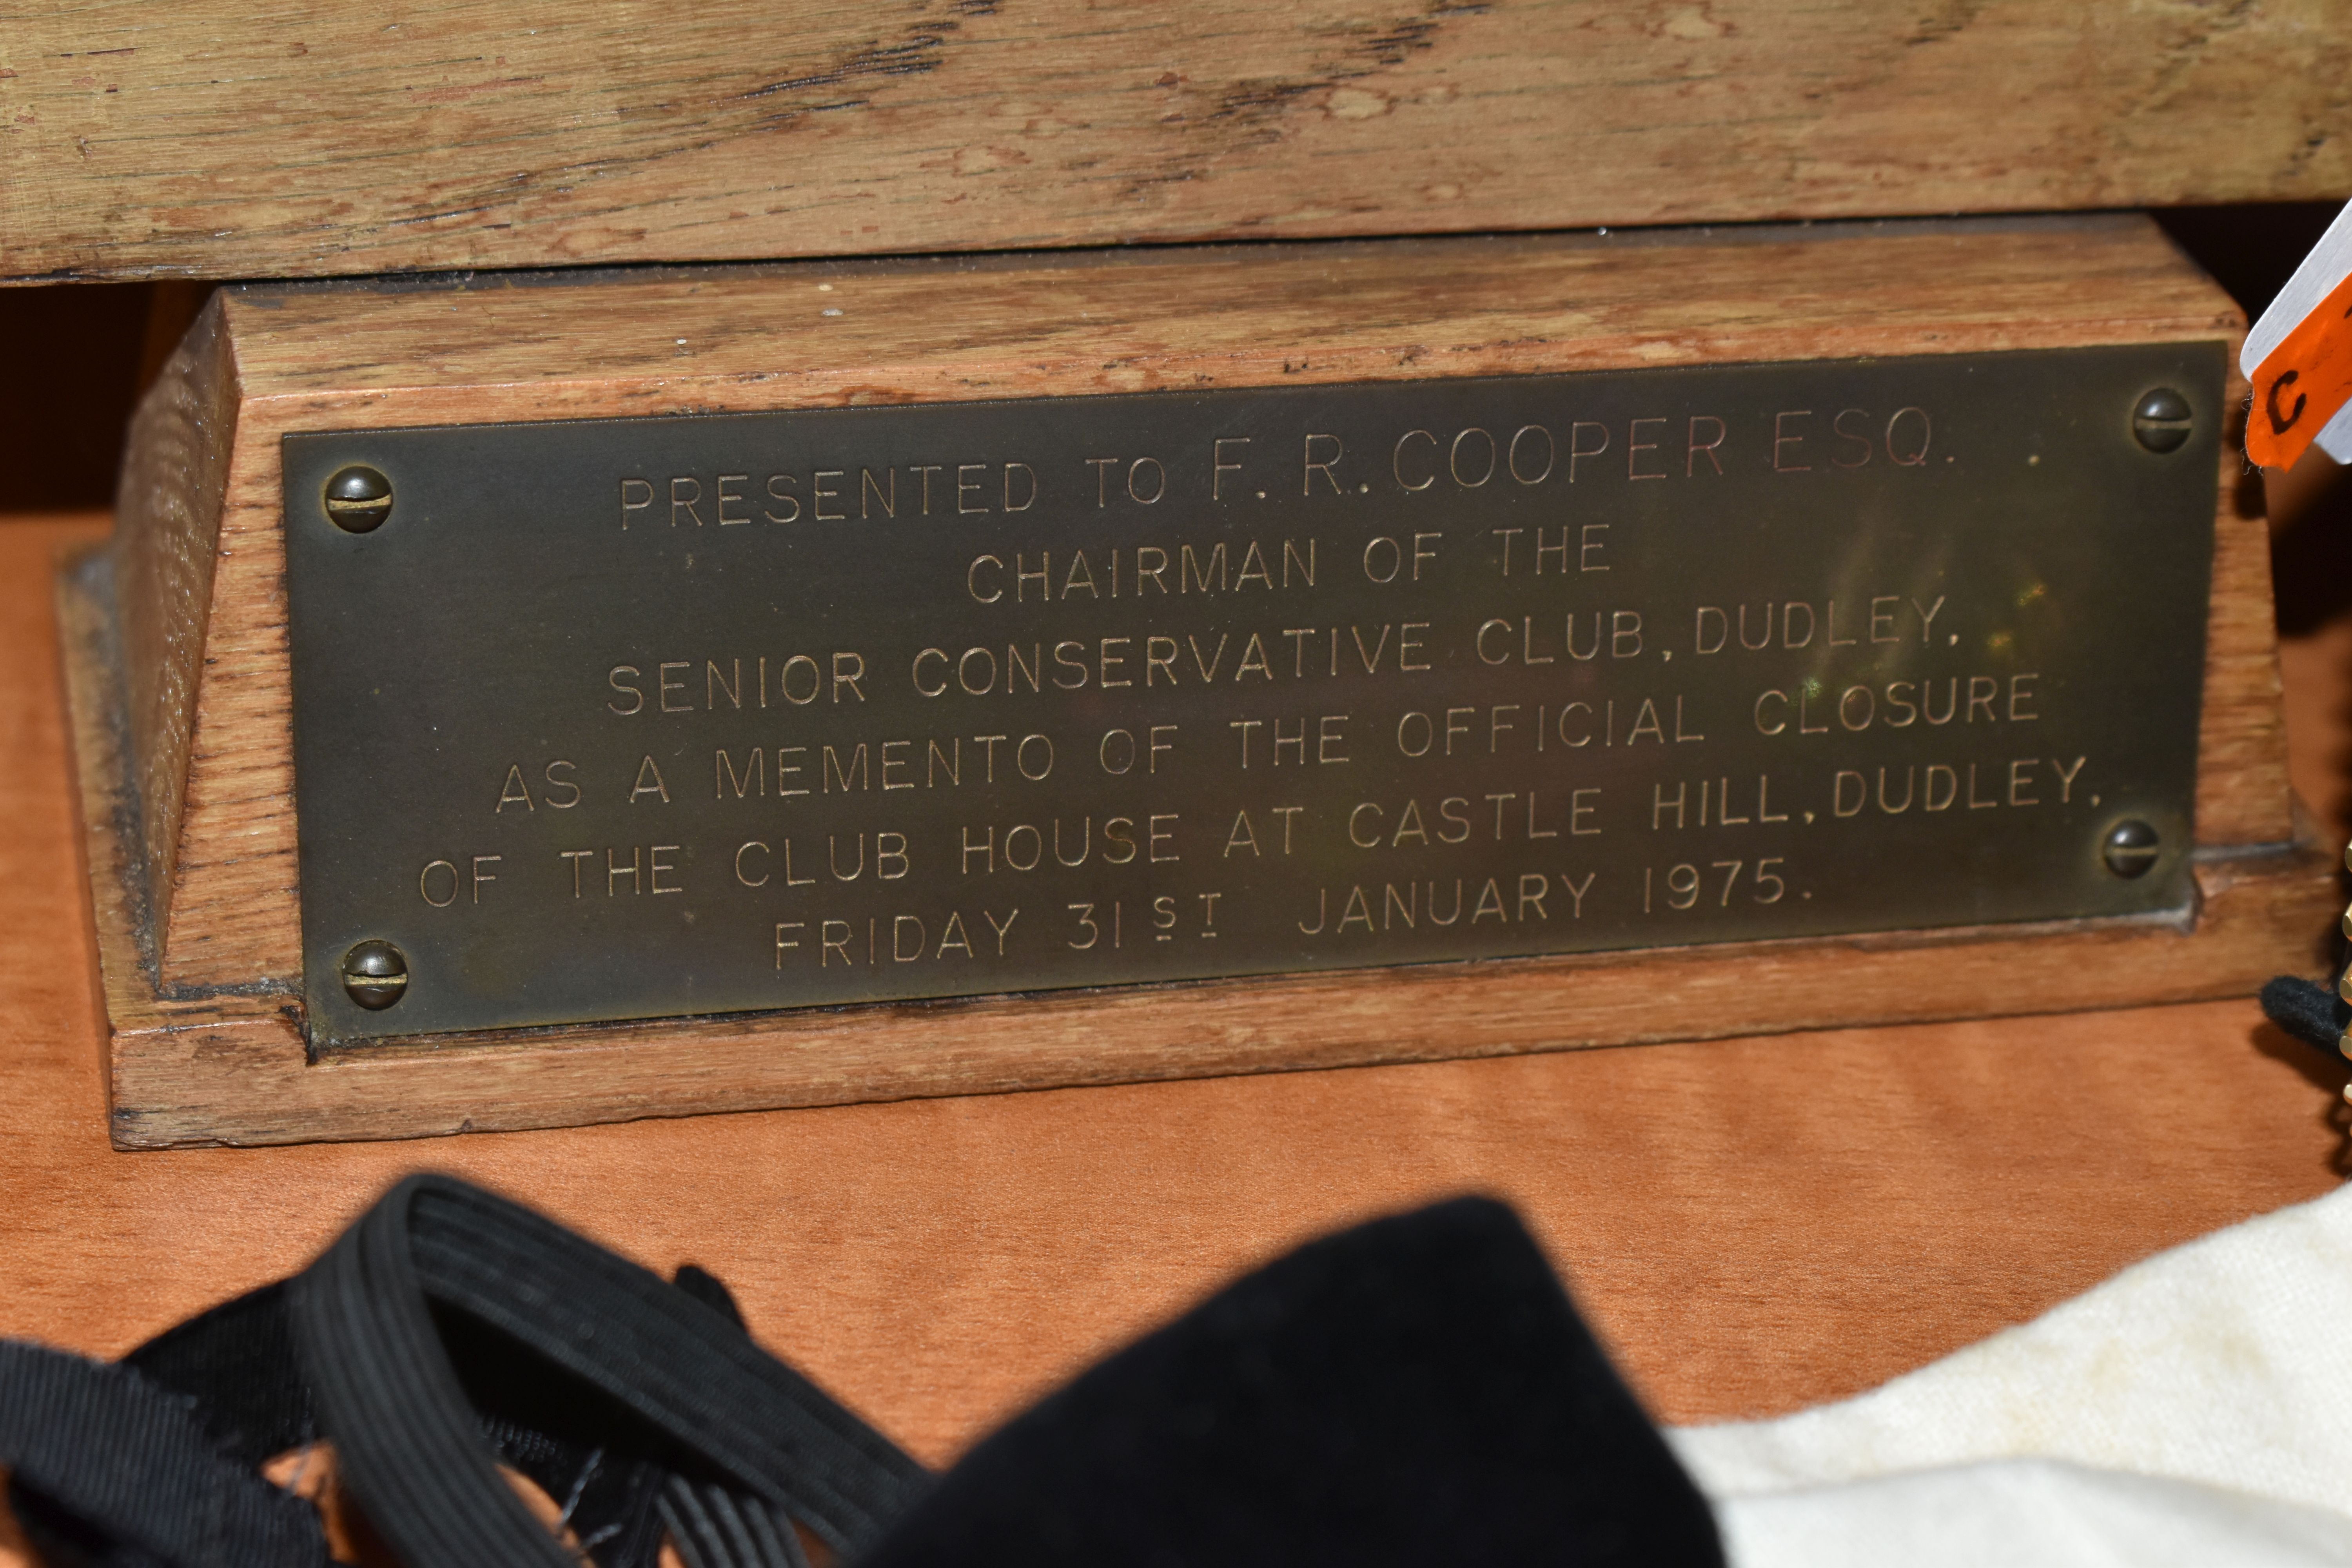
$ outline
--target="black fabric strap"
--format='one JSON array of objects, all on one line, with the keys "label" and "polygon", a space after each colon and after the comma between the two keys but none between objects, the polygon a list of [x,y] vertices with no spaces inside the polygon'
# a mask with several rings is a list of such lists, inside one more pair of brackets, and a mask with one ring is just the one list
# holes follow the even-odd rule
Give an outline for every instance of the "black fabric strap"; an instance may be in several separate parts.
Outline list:
[{"label": "black fabric strap", "polygon": [[153,1384],[137,1372],[17,1342],[0,1342],[0,1463],[12,1470],[12,1484],[31,1504],[21,1511],[37,1534],[68,1536],[82,1555],[109,1563],[152,1562],[176,1568],[324,1568],[328,1551],[315,1510],[217,1448],[184,1399]]},{"label": "black fabric strap", "polygon": [[[651,1568],[665,1531],[688,1568],[808,1568],[795,1521],[861,1567],[1146,1568],[1163,1563],[1508,1565],[1536,1561],[1720,1568],[1708,1509],[1580,1321],[1542,1255],[1507,1208],[1469,1200],[1368,1225],[1301,1248],[1096,1368],[982,1444],[938,1484],[879,1434],[750,1342],[723,1285],[691,1267],[668,1284],[514,1205],[444,1177],[403,1182],[301,1276],[215,1308],[110,1367],[0,1342],[0,1464],[13,1465],[29,1535],[77,1568],[324,1568],[326,1549],[312,1509],[256,1474],[260,1460],[320,1436],[336,1444],[344,1481],[377,1531],[410,1568],[575,1568],[583,1551],[605,1568]],[[579,1546],[557,1539],[499,1473],[503,1461],[540,1482]]]},{"label": "black fabric strap", "polygon": [[370,1224],[383,1211],[380,1205],[336,1242],[310,1268],[292,1281],[289,1305],[322,1427],[336,1444],[340,1477],[395,1553],[411,1567],[488,1568],[497,1563],[570,1568],[570,1557],[496,1471],[496,1458],[437,1336],[407,1246],[405,1228]]},{"label": "black fabric strap", "polygon": [[761,1500],[731,1494],[720,1487],[697,1484],[680,1477],[672,1477],[660,1501],[660,1514],[687,1568],[810,1568],[791,1521],[774,1515]]},{"label": "black fabric strap", "polygon": [[287,1285],[278,1281],[216,1306],[149,1341],[123,1358],[123,1363],[157,1385],[190,1399],[215,1445],[250,1468],[315,1439],[317,1434],[309,1394],[285,1307]]},{"label": "black fabric strap", "polygon": [[2340,1060],[2338,1039],[2352,1022],[2352,1012],[2333,989],[2296,976],[2275,976],[2262,988],[2259,1000],[2266,1016],[2286,1033]]},{"label": "black fabric strap", "polygon": [[465,1568],[572,1562],[506,1484],[434,1324],[431,1302],[455,1307],[586,1383],[683,1450],[682,1462],[802,1521],[844,1556],[862,1549],[908,1505],[929,1479],[921,1468],[873,1429],[751,1342],[724,1313],[523,1208],[447,1178],[419,1175],[401,1184],[291,1285],[289,1306],[323,1430],[335,1439],[352,1490],[394,1549],[407,1562]]}]

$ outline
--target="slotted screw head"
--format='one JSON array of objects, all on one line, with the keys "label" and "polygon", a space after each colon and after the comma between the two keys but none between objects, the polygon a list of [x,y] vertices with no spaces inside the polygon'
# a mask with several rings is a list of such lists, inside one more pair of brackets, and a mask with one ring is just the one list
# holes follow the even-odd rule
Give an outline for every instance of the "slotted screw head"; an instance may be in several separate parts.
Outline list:
[{"label": "slotted screw head", "polygon": [[2131,426],[2136,439],[2147,451],[2160,455],[2175,451],[2186,443],[2194,426],[2191,408],[2184,396],[2171,388],[2158,388],[2146,393],[2134,407]]},{"label": "slotted screw head", "polygon": [[2102,844],[2102,857],[2109,871],[2120,878],[2132,880],[2148,873],[2161,854],[2160,836],[2151,825],[2140,819],[2127,819],[2110,828]]},{"label": "slotted screw head", "polygon": [[358,943],[347,952],[342,966],[344,988],[354,1004],[371,1011],[381,1011],[396,1004],[405,993],[410,973],[404,955],[396,946],[387,941],[371,940]]},{"label": "slotted screw head", "polygon": [[380,471],[363,465],[352,465],[340,470],[328,481],[323,499],[324,510],[331,521],[347,532],[368,533],[385,522],[393,507],[393,491],[388,480]]}]

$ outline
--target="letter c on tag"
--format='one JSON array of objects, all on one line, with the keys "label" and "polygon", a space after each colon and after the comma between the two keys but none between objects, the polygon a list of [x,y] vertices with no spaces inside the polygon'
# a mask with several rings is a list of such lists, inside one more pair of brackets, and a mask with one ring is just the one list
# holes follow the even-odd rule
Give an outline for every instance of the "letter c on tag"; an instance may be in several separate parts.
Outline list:
[{"label": "letter c on tag", "polygon": [[2283,416],[2279,411],[2279,398],[2282,391],[2300,377],[2298,370],[2289,369],[2281,374],[2271,385],[2266,395],[2265,410],[2274,435],[2283,435],[2297,423],[2305,408],[2307,400],[2305,395],[2297,393],[2292,410]]}]

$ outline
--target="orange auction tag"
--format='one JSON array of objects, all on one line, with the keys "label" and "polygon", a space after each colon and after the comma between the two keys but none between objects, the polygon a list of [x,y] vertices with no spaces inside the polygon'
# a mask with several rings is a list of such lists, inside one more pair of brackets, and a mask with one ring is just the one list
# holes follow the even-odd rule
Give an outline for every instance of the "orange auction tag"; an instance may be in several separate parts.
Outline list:
[{"label": "orange auction tag", "polygon": [[2264,468],[2284,468],[2290,467],[2352,397],[2352,276],[2347,276],[2252,369],[2252,404],[2246,428],[2247,457]]},{"label": "orange auction tag", "polygon": [[2314,444],[2338,464],[2352,463],[2352,204],[2347,204],[2263,312],[2243,342],[2239,363],[2253,389],[2245,437],[2248,457],[2264,468],[2288,468]]}]

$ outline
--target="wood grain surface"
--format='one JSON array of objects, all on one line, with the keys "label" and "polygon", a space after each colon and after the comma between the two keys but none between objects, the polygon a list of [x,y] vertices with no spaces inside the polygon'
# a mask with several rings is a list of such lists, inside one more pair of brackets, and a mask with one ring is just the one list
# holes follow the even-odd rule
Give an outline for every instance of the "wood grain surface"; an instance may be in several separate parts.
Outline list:
[{"label": "wood grain surface", "polygon": [[0,1331],[110,1356],[211,1302],[300,1267],[397,1174],[428,1165],[490,1184],[659,1269],[697,1260],[736,1289],[754,1331],[929,1462],[946,1461],[1003,1415],[1258,1259],[1348,1219],[1475,1189],[1516,1203],[1654,1410],[1676,1422],[1770,1414],[1855,1392],[2043,1310],[2157,1249],[2336,1186],[2347,1164],[2344,1066],[2276,1036],[2244,1002],[1470,1061],[927,1100],[394,1143],[118,1154],[108,1147],[102,1014],[79,857],[47,570],[59,548],[101,536],[100,519],[0,526]]},{"label": "wood grain surface", "polygon": [[0,34],[0,266],[7,277],[268,276],[978,249],[1236,237],[1291,237],[2295,199],[2352,195],[2352,32],[2343,0],[2050,4],[2045,0],[1397,0],[1366,5],[1118,0],[721,0],[685,8],[457,0],[394,13],[308,3],[258,9],[221,0],[84,0],[17,7]]},{"label": "wood grain surface", "polygon": [[121,804],[136,823],[141,958],[153,969],[165,942],[207,633],[221,517],[237,416],[235,360],[218,310],[202,313],[135,412],[119,488],[116,603],[110,626],[121,640],[112,652],[121,674],[119,697],[124,732],[136,742],[122,761],[131,797]]}]

